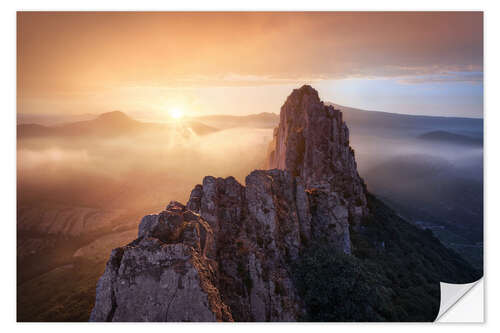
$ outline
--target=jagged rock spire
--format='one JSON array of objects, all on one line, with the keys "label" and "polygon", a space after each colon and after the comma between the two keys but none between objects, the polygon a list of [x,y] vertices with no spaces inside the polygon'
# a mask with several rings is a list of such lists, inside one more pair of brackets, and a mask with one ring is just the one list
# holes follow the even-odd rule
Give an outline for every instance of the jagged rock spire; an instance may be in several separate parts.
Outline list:
[{"label": "jagged rock spire", "polygon": [[276,168],[289,171],[292,175],[301,177],[304,182],[306,189],[320,189],[335,193],[348,202],[351,216],[358,223],[359,218],[366,213],[366,196],[364,184],[357,171],[357,167],[353,150],[349,145],[349,130],[342,118],[342,112],[331,106],[325,105],[320,99],[317,91],[307,84],[299,89],[295,89],[288,97],[281,109],[279,126],[274,130],[273,140],[270,146],[267,165],[269,169]]}]

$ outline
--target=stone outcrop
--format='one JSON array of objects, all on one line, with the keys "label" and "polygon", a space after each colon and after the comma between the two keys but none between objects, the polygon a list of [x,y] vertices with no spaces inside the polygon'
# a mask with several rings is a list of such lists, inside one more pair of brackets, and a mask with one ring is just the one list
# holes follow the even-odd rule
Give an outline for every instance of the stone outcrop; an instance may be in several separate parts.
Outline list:
[{"label": "stone outcrop", "polygon": [[358,224],[363,216],[367,214],[367,205],[365,185],[358,173],[353,149],[349,145],[349,130],[342,118],[342,112],[329,105],[325,105],[319,98],[317,91],[307,85],[293,91],[281,108],[279,125],[274,131],[273,140],[269,147],[267,168],[271,169],[276,168],[290,171],[292,175],[301,177],[306,188],[311,190],[313,201],[320,197],[328,197],[330,209],[320,203],[320,209],[332,210],[332,205],[336,207],[344,206],[348,211],[348,215],[338,209],[340,224],[345,224],[345,218],[349,218],[352,224]]},{"label": "stone outcrop", "polygon": [[95,306],[89,321],[233,321],[227,306],[221,301],[220,294],[215,286],[216,280],[217,263],[206,257],[206,253],[213,245],[213,232],[209,225],[199,216],[188,210],[181,203],[171,202],[164,212],[157,215],[145,216],[140,225],[138,238],[126,246],[113,250],[104,274],[98,281]]},{"label": "stone outcrop", "polygon": [[97,287],[96,303],[91,317],[93,321],[297,321],[305,312],[305,307],[294,285],[291,274],[292,265],[311,242],[326,241],[346,253],[351,252],[350,227],[355,227],[367,212],[364,183],[357,173],[354,153],[349,146],[348,131],[342,120],[341,112],[323,104],[314,89],[306,85],[291,94],[282,108],[279,126],[276,130],[269,158],[269,170],[255,170],[247,176],[243,186],[232,177],[224,178],[205,177],[202,183],[194,188],[186,205],[172,201],[161,214],[145,216],[140,224],[138,238],[128,245],[114,250]]},{"label": "stone outcrop", "polygon": [[289,270],[290,263],[298,257],[303,237],[310,237],[308,227],[310,218],[308,213],[300,210],[308,207],[297,206],[297,201],[302,202],[301,196],[305,197],[301,184],[296,182],[287,171],[272,170],[268,171],[255,171],[246,177],[246,186],[242,186],[233,177],[225,178],[204,177],[203,184],[196,187],[192,192],[187,207],[201,215],[215,231],[216,259],[219,264],[219,289],[223,299],[230,308],[235,319],[241,321],[295,321],[303,311],[300,300],[293,285]]}]

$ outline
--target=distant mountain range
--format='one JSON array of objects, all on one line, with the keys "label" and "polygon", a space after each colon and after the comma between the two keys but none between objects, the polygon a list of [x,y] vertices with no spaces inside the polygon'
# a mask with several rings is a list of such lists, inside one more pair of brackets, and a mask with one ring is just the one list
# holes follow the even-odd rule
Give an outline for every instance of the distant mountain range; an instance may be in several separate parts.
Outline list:
[{"label": "distant mountain range", "polygon": [[[378,136],[391,135],[398,133],[418,138],[451,143],[462,143],[477,144],[482,141],[483,131],[483,119],[477,118],[443,117],[400,114],[376,111],[368,111],[327,102],[326,105],[332,105],[343,112],[344,119],[353,133],[366,134],[374,134]],[[76,130],[81,130],[85,133],[94,131],[107,133],[110,124],[117,128],[112,131],[137,131],[163,128],[168,125],[161,123],[140,122],[119,111],[112,111],[98,116],[90,114],[86,114],[56,118],[52,116],[40,116],[25,114],[18,114],[18,130],[24,131],[28,135],[41,135],[52,134],[56,132],[63,134],[67,132],[70,136]],[[259,128],[275,128],[279,122],[279,115],[274,113],[262,112],[263,113],[239,116],[235,115],[211,115],[195,117],[185,119],[181,122],[192,127],[193,131],[199,135],[210,133],[219,129],[225,129],[238,127]]]},{"label": "distant mountain range", "polygon": [[81,114],[44,114],[22,113],[17,113],[17,124],[37,124],[41,125],[50,126],[61,125],[65,123],[90,120],[94,119],[100,114],[93,114],[89,113]]},{"label": "distant mountain range", "polygon": [[[96,136],[101,137],[124,136],[158,132],[171,130],[174,126],[180,126],[173,123],[153,123],[137,121],[120,111],[111,111],[113,112],[104,113],[93,119],[73,122],[52,126],[48,126],[36,124],[19,124],[17,127],[17,137],[48,136]],[[218,131],[218,129],[193,120],[194,121],[184,121],[180,124],[182,128],[191,130],[198,135],[204,135]]]},{"label": "distant mountain range", "polygon": [[357,127],[384,128],[393,131],[402,130],[410,132],[426,132],[432,130],[446,128],[451,132],[455,132],[467,135],[480,135],[482,138],[483,126],[483,119],[477,118],[446,117],[400,114],[376,111],[369,111],[348,107],[333,103],[326,103],[335,107],[343,112],[344,118],[351,128]]},{"label": "distant mountain range", "polygon": [[463,145],[482,146],[483,142],[482,138],[477,138],[464,135],[456,134],[445,131],[439,130],[437,131],[433,131],[420,135],[419,138],[425,140],[435,142],[448,143],[452,144]]},{"label": "distant mountain range", "polygon": [[238,127],[266,128],[274,128],[279,122],[279,115],[274,113],[262,112],[263,113],[240,116],[234,115],[211,115],[196,117],[192,119],[200,121],[206,124],[220,128],[225,128],[223,129]]},{"label": "distant mountain range", "polygon": [[[344,119],[348,125],[352,133],[363,135],[377,135],[378,137],[391,136],[395,134],[416,138],[427,133],[437,131],[445,132],[464,137],[463,144],[465,141],[478,143],[482,141],[483,131],[483,119],[475,118],[445,117],[412,115],[363,110],[327,102],[326,105],[332,105],[337,109],[342,111]],[[212,115],[192,118],[208,125],[223,129],[227,128],[240,127],[273,128],[277,126],[279,122],[279,115],[274,113],[264,113],[241,116],[231,115]],[[434,140],[439,140],[450,143],[454,143],[461,140],[456,136],[451,137],[442,133],[429,135]]]}]

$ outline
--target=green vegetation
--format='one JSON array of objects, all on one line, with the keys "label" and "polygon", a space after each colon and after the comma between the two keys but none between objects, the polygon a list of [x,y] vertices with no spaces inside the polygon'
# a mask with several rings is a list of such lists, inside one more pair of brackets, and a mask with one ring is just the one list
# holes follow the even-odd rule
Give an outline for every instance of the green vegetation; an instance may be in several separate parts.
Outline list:
[{"label": "green vegetation", "polygon": [[470,241],[446,229],[442,230],[438,229],[436,230],[432,230],[433,234],[447,247],[454,250],[456,252],[477,269],[482,270],[483,264],[483,248],[482,243],[479,244],[470,242]]},{"label": "green vegetation", "polygon": [[[34,322],[45,321],[56,322],[79,321],[88,321],[92,309],[94,305],[97,281],[103,273],[109,253],[107,253],[105,259],[78,257],[73,256],[78,249],[90,243],[99,237],[123,231],[119,229],[103,228],[78,237],[50,235],[32,232],[17,233],[17,242],[22,244],[22,239],[37,238],[50,239],[55,245],[23,258],[18,257],[17,264],[17,321],[24,322]],[[132,215],[132,219],[138,219],[136,215]]]},{"label": "green vegetation", "polygon": [[330,244],[315,244],[308,248],[294,266],[294,276],[296,284],[306,303],[307,314],[302,320],[309,321],[433,321],[438,314],[440,301],[440,281],[452,283],[467,283],[480,279],[481,273],[475,270],[456,253],[442,245],[432,232],[422,230],[401,219],[389,208],[370,194],[368,198],[371,216],[365,220],[359,228],[352,228],[351,233],[353,252],[351,256],[336,252]]},{"label": "green vegetation", "polygon": [[105,263],[98,263],[91,261],[79,259],[70,264],[62,266],[28,281],[18,287],[17,302],[17,321],[24,321],[47,322],[60,321],[64,322],[71,321],[88,321],[95,299],[96,285],[98,279],[104,270]]}]

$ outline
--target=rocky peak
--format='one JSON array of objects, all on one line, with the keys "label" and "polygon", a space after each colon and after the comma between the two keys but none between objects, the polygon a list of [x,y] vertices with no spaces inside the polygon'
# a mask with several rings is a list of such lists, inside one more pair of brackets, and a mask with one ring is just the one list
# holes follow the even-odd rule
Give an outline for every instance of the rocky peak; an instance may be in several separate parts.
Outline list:
[{"label": "rocky peak", "polygon": [[318,92],[310,86],[304,85],[300,89],[296,89],[290,94],[281,109],[279,126],[274,130],[273,140],[270,145],[267,165],[269,169],[275,168],[289,171],[294,176],[301,177],[304,182],[306,189],[323,190],[329,193],[335,193],[338,198],[346,201],[352,218],[357,222],[367,211],[365,186],[357,171],[357,167],[353,150],[349,145],[349,130],[342,118],[342,112],[330,105],[326,105],[319,99]]},{"label": "rocky peak", "polygon": [[123,112],[119,111],[113,111],[109,112],[103,113],[98,116],[97,120],[104,122],[133,122],[133,119]]}]

